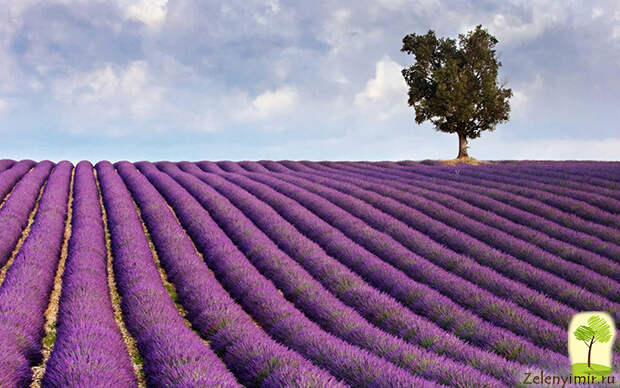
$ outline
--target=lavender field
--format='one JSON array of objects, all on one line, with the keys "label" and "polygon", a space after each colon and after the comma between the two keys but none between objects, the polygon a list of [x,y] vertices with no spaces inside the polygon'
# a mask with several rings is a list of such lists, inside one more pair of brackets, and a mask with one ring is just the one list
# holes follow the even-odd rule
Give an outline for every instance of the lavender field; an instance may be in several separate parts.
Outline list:
[{"label": "lavender field", "polygon": [[[520,385],[525,373],[567,373],[570,369],[567,346],[570,317],[581,311],[607,311],[620,325],[620,162],[511,162],[475,165],[447,165],[436,162],[136,162],[62,163],[0,160],[0,387],[137,387],[512,387]],[[617,334],[613,349],[613,366],[620,369],[620,339]]]}]

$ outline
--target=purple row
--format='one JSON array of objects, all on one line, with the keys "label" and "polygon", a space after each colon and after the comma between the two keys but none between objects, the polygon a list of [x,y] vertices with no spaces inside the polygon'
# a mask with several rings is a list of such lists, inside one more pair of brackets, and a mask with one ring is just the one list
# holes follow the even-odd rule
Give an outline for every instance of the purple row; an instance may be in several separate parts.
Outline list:
[{"label": "purple row", "polygon": [[[490,221],[498,221],[509,220],[521,227],[510,229],[509,233],[514,233],[518,230],[525,232],[524,239],[537,244],[543,244],[544,240],[553,238],[557,240],[566,242],[567,244],[558,243],[555,253],[570,260],[578,261],[580,257],[586,257],[578,263],[585,265],[589,265],[592,269],[609,276],[618,265],[616,260],[620,255],[620,248],[616,245],[587,234],[570,229],[540,216],[520,209],[468,189],[463,189],[443,184],[437,184],[418,180],[413,184],[409,184],[410,180],[378,172],[369,172],[365,173],[340,170],[328,169],[341,174],[360,176],[366,179],[371,178],[380,183],[409,192],[415,192],[430,199],[439,201],[471,217],[485,215],[482,221],[497,227],[497,224],[491,224]],[[312,163],[307,166],[320,169],[327,167]],[[588,256],[589,252],[594,252],[605,257]]]},{"label": "purple row", "polygon": [[588,162],[575,164],[569,162],[549,163],[525,162],[505,163],[502,168],[514,168],[530,170],[537,172],[547,172],[561,174],[565,176],[569,179],[593,184],[612,189],[618,189],[620,182],[620,165],[600,162]]},{"label": "purple row", "polygon": [[107,256],[104,230],[98,192],[92,166],[89,162],[80,162],[75,169],[72,210],[72,227],[63,277],[56,326],[56,340],[42,382],[42,387],[136,387],[136,379],[129,354],[114,316],[107,280]]},{"label": "purple row", "polygon": [[[563,367],[566,363],[566,357],[536,347],[519,336],[484,321],[427,285],[418,283],[404,273],[363,248],[329,223],[322,222],[311,212],[302,212],[303,207],[291,200],[285,201],[281,195],[276,197],[269,186],[281,192],[276,183],[267,185],[256,182],[239,175],[226,175],[227,179],[243,188],[274,208],[278,213],[295,226],[298,230],[321,246],[328,254],[337,259],[375,286],[398,300],[414,311],[424,315],[445,329],[474,344],[499,354],[506,358],[529,364],[543,364],[551,368]],[[287,185],[286,193],[307,207],[319,197]],[[442,281],[440,277],[433,275],[442,269],[430,265],[430,269],[416,272],[424,274],[431,284]],[[270,180],[266,175],[250,174],[251,178]],[[333,205],[319,204],[327,208],[326,212],[335,210]],[[486,291],[478,290],[473,295],[488,294]],[[203,163],[199,163],[200,167],[206,168]]]},{"label": "purple row", "polygon": [[[603,299],[605,303],[597,304],[596,298],[588,298],[584,299],[584,303],[595,303],[589,308],[596,310],[604,310],[608,311],[618,319],[619,311],[618,304],[607,301]],[[551,320],[555,320],[563,327],[567,326],[571,316],[575,312],[573,311],[564,309],[565,311],[558,310],[556,311],[549,309],[550,314],[546,318]],[[620,341],[617,340],[614,347],[616,352],[620,352]],[[519,302],[525,302],[532,303],[530,299],[520,298],[522,299],[515,299]],[[486,279],[491,281],[491,285],[496,283],[497,280],[490,278],[482,277],[482,280]],[[379,203],[375,203],[376,206],[382,207],[387,201],[384,200]],[[480,250],[474,255],[479,255],[484,251]],[[547,290],[548,283],[543,283],[546,291]],[[322,197],[327,194],[322,193]],[[540,305],[544,308],[544,303]],[[562,288],[558,289],[561,293]],[[508,297],[514,300],[510,295]],[[474,272],[475,275],[480,273]],[[348,201],[345,205],[349,205]],[[544,313],[544,309],[540,311]],[[550,304],[556,303],[554,301]],[[528,271],[525,275],[529,274]],[[397,230],[393,228],[392,230]]]},{"label": "purple row", "polygon": [[24,229],[28,223],[28,217],[35,205],[41,191],[41,187],[55,164],[51,162],[45,161],[39,163],[36,167],[26,174],[15,186],[15,187],[0,210],[0,239],[0,269],[8,261]]},{"label": "purple row", "polygon": [[[596,177],[610,183],[616,182],[620,182],[620,164],[617,162],[574,162],[570,161],[554,162],[528,161],[511,161],[507,162],[498,162],[499,167],[504,168],[519,167],[523,168],[555,172],[560,171],[575,177],[574,179],[582,179],[586,177]],[[386,166],[399,168],[404,167],[406,168],[419,166],[422,163],[409,161],[396,162],[380,162],[375,164],[385,163]],[[434,165],[441,165],[441,162],[435,162]]]},{"label": "purple row", "polygon": [[495,199],[509,205],[558,223],[570,229],[594,236],[613,244],[617,247],[620,243],[620,236],[615,228],[606,226],[585,220],[569,212],[565,212],[536,200],[520,196],[507,191],[496,189],[483,184],[477,183],[474,179],[454,174],[446,174],[429,168],[406,171],[397,170],[393,168],[378,167],[365,163],[354,166],[350,164],[329,162],[321,164],[345,170],[358,172],[367,175],[371,175],[378,172],[389,176],[393,179],[400,180],[411,184],[426,183],[440,184],[448,188],[457,188],[465,190]]},{"label": "purple row", "polygon": [[[374,184],[358,175],[345,178],[346,182],[342,182],[342,175],[314,170],[310,174],[301,172],[304,166],[292,164],[301,171],[296,174],[315,183],[330,187],[360,199],[414,228],[421,233],[450,248],[456,252],[472,258],[484,265],[492,268],[512,279],[522,282],[537,290],[547,293],[562,302],[583,310],[602,309],[620,313],[620,306],[614,304],[609,300],[620,300],[620,284],[583,266],[565,261],[531,244],[516,238],[511,235],[474,220],[423,197],[393,189],[383,184]],[[416,248],[423,243],[418,236],[414,238],[410,233],[396,234],[394,230],[403,230],[405,226],[386,217],[382,222],[377,219],[382,215],[375,211],[378,215],[368,222],[380,230],[385,231],[407,246],[414,240]],[[548,301],[544,301],[544,305],[535,312],[549,320],[566,318],[566,321],[555,321],[568,324],[572,311],[567,311],[567,317],[558,317],[556,311],[551,315],[546,314],[549,306]],[[347,206],[351,204],[339,197],[334,200]],[[363,219],[366,212],[359,210]],[[546,271],[553,272],[562,278],[550,274]],[[589,288],[591,292],[585,291],[581,287]]]},{"label": "purple row", "polygon": [[1,172],[8,169],[16,163],[14,160],[8,159],[1,159],[0,162],[0,172]]},{"label": "purple row", "polygon": [[[162,169],[189,188],[190,192],[201,202],[231,239],[244,253],[252,263],[282,291],[285,297],[291,301],[307,316],[335,335],[362,348],[366,349],[417,375],[444,384],[460,386],[475,383],[489,387],[502,385],[473,368],[453,361],[412,345],[373,326],[354,309],[346,305],[328,291],[299,264],[279,248],[250,218],[260,218],[272,225],[277,222],[276,214],[260,214],[261,210],[269,207],[241,189],[216,176],[204,174],[194,165],[189,165],[198,170],[201,179],[211,186],[203,186],[201,191],[193,187],[196,178],[180,171],[175,165],[163,164]],[[253,217],[249,214],[245,214],[230,203],[246,202],[253,200],[259,208]]]},{"label": "purple row", "polygon": [[563,189],[576,190],[579,196],[588,195],[592,193],[597,195],[602,200],[609,199],[613,199],[616,207],[620,197],[620,185],[616,185],[612,182],[607,181],[594,178],[583,179],[559,170],[550,170],[533,169],[529,167],[509,166],[498,168],[492,165],[486,166],[479,166],[482,170],[493,173],[515,178],[524,179],[546,184],[545,186],[553,185],[558,189]]},{"label": "purple row", "polygon": [[[368,177],[360,174],[338,172],[337,175],[339,179],[352,177],[361,184],[362,188],[372,189],[382,194],[396,199],[403,203],[423,203],[416,198],[422,197],[433,202],[440,203],[446,208],[478,221],[535,245],[566,260],[583,265],[603,275],[613,278],[620,278],[620,265],[607,258],[577,246],[569,244],[549,236],[544,233],[548,229],[552,230],[563,227],[549,222],[540,217],[534,223],[536,227],[542,226],[543,232],[516,222],[504,215],[508,215],[524,223],[531,220],[534,216],[505,205],[503,203],[464,191],[450,190],[451,195],[429,189],[437,187],[428,185],[424,187],[404,184],[396,181],[381,180],[376,183],[368,182]],[[336,174],[334,170],[323,169],[314,165],[309,165],[320,170]],[[483,205],[479,207],[473,206],[479,203]]]},{"label": "purple row", "polygon": [[436,169],[452,174],[456,173],[465,176],[471,177],[483,184],[488,184],[494,187],[501,188],[522,196],[532,198],[551,205],[568,212],[576,214],[583,218],[606,225],[620,227],[620,219],[616,216],[620,208],[619,202],[611,198],[598,196],[594,193],[586,193],[541,183],[526,179],[501,175],[496,173],[492,173],[487,170],[479,169],[474,166],[447,166]]},{"label": "purple row", "polygon": [[[228,295],[196,251],[191,241],[160,194],[147,179],[128,162],[121,162],[116,164],[119,173],[127,185],[140,209],[144,222],[148,228],[162,265],[176,289],[180,302],[187,311],[187,316],[193,326],[203,337],[208,339],[211,346],[244,385],[258,387],[301,386],[307,385],[311,382],[314,387],[339,386],[334,378],[299,355],[274,341],[252,321],[251,317]],[[179,189],[171,178],[160,172],[151,164],[142,164],[141,168],[150,179],[165,193],[176,196],[175,189]]]},{"label": "purple row", "polygon": [[2,201],[16,184],[35,164],[34,162],[29,160],[25,160],[13,165],[9,169],[5,169],[0,172],[0,201]]},{"label": "purple row", "polygon": [[114,272],[121,300],[121,307],[128,330],[136,340],[139,351],[144,360],[143,369],[149,386],[208,386],[237,387],[238,383],[221,361],[201,339],[198,335],[187,326],[163,284],[134,204],[128,191],[123,182],[109,162],[98,162],[96,169],[107,214],[109,230],[112,242],[113,264]]},{"label": "purple row", "polygon": [[[460,170],[455,169],[452,173],[446,172],[439,169],[423,166],[407,171],[396,171],[392,169],[386,170],[393,174],[410,178],[421,178],[426,181],[438,178],[456,183],[462,183],[473,186],[485,193],[492,193],[496,190],[504,194],[510,194],[510,198],[514,201],[513,205],[522,206],[526,204],[528,211],[535,209],[536,214],[551,213],[555,219],[567,226],[590,233],[594,234],[608,241],[620,244],[620,235],[616,229],[620,223],[617,216],[598,209],[593,209],[586,204],[571,200],[548,193],[540,193],[508,183],[501,183],[500,179],[494,182],[455,172]],[[511,182],[511,180],[504,178],[504,182]]]},{"label": "purple row", "polygon": [[[410,235],[412,239],[407,244],[410,250],[385,232],[374,229],[357,217],[361,216],[376,227],[376,219],[380,217],[384,219],[391,217],[379,214],[378,210],[351,197],[318,185],[305,183],[298,178],[283,176],[276,178],[263,175],[251,175],[253,179],[267,184],[278,191],[298,201],[326,221],[342,231],[347,236],[382,259],[402,270],[413,279],[427,284],[497,325],[504,327],[520,335],[526,336],[541,346],[561,352],[565,349],[566,344],[565,331],[541,319],[510,301],[497,296],[466,279],[471,279],[500,294],[505,291],[506,285],[518,285],[472,260],[456,254],[419,233],[415,233],[405,225],[396,223],[396,228],[390,232]],[[532,305],[547,303],[551,300],[521,285],[520,293],[527,294],[536,298],[531,301]],[[328,197],[345,199],[336,205],[326,199]],[[356,215],[352,215],[339,206],[345,206],[356,211]],[[560,311],[568,309],[556,303],[555,308]],[[312,192],[307,191],[308,186],[312,188]]]},{"label": "purple row", "polygon": [[[227,290],[273,338],[295,350],[335,376],[354,386],[393,386],[397,387],[412,386],[436,386],[436,384],[417,378],[388,362],[371,354],[367,351],[351,345],[320,329],[318,325],[308,319],[280,294],[277,288],[257,270],[237,248],[198,202],[177,184],[178,190],[166,193],[163,187],[156,187],[163,193],[207,263]],[[204,187],[203,183],[198,180],[195,187]],[[144,164],[136,164],[142,171]]]},{"label": "purple row", "polygon": [[[511,313],[507,313],[504,318],[514,324],[517,324],[517,327],[510,325],[506,327],[520,334],[530,337],[538,344],[542,346],[556,346],[551,348],[561,353],[565,347],[566,339],[561,330],[555,327],[550,327],[551,330],[543,331],[539,331],[539,326],[545,327],[549,327],[548,323],[543,321],[541,326],[536,324],[536,319],[532,320],[527,318],[522,323],[520,319],[511,318]],[[542,316],[546,310],[553,311],[552,307],[555,305],[555,313],[546,315],[545,319],[556,320],[561,327],[566,327],[574,311],[566,307],[546,298],[541,300],[539,297],[539,310],[535,312]],[[366,206],[355,209],[353,200],[349,197],[344,199],[340,196],[339,205],[349,209],[353,208],[358,216],[371,223],[378,218],[373,219],[371,215],[377,213],[376,209]],[[462,268],[464,276],[470,276],[477,277],[481,281],[486,281],[490,290],[496,286],[495,290],[499,289],[500,278],[489,275],[484,276],[483,269],[476,271],[466,268]],[[595,300],[591,308],[606,310],[617,317],[619,310],[618,305],[596,295],[594,295]],[[427,238],[423,235],[401,239],[400,241],[417,247],[421,251],[429,249],[429,244],[421,242]],[[504,296],[509,300],[525,304],[533,302],[528,298],[516,298],[512,292],[505,292]],[[447,268],[452,267],[456,268],[462,267],[464,263],[461,260],[455,259],[446,262]],[[329,218],[329,222],[335,225],[339,222],[347,223],[341,219],[344,217],[332,214],[327,216]],[[267,164],[270,168],[282,172],[289,171],[280,164],[269,162]],[[320,189],[320,187],[318,201],[322,201],[326,198],[330,197],[330,190]],[[387,227],[389,233],[395,235],[404,230],[398,227]],[[386,199],[380,197],[378,201],[374,202],[375,206],[381,207],[387,203]],[[446,260],[448,258],[445,254],[435,256],[436,259]],[[615,346],[616,352],[620,352],[620,341],[616,341]],[[446,292],[456,293],[456,291],[448,286],[446,286]],[[386,244],[389,248],[378,247],[378,249],[389,250],[393,244]],[[582,303],[593,303],[589,298],[584,298]],[[394,255],[386,254],[385,259],[390,260]],[[519,330],[524,328],[523,324],[529,322],[529,331],[525,325],[525,330]],[[596,303],[596,298],[603,301],[600,305]],[[372,245],[376,243],[373,239],[368,239]],[[305,185],[306,189],[310,186],[317,188],[315,185]],[[476,303],[473,303],[471,308],[475,308]],[[489,317],[494,322],[499,322]],[[401,210],[401,214],[407,211]],[[479,255],[478,252],[473,255]],[[515,295],[521,294],[516,292]]]},{"label": "purple row", "polygon": [[[319,245],[313,242],[264,202],[252,195],[218,176],[202,172],[196,165],[185,162],[178,165],[184,170],[191,173],[215,188],[231,201],[284,251],[298,262],[330,291],[356,310],[375,325],[410,342],[461,362],[470,364],[485,372],[500,378],[504,378],[507,383],[513,384],[511,373],[505,371],[517,371],[520,366],[466,344],[426,319],[415,314],[391,297],[370,286],[363,279],[333,257],[329,256]],[[289,199],[283,206],[299,220],[325,236],[332,234],[329,225]],[[287,198],[267,187],[260,193],[281,203],[286,202]],[[333,239],[339,238],[334,234]]]},{"label": "purple row", "polygon": [[[7,272],[4,281],[0,287],[0,386],[5,387],[29,386],[32,374],[30,365],[41,362],[42,358],[41,350],[44,333],[45,318],[44,314],[49,304],[62,245],[68,204],[71,174],[73,166],[68,162],[61,162],[52,170],[45,188],[30,232]],[[38,179],[29,180],[27,175],[13,194],[19,194],[18,190],[28,184],[35,192],[42,182]],[[44,179],[48,174],[51,163],[42,162],[32,171]]]}]

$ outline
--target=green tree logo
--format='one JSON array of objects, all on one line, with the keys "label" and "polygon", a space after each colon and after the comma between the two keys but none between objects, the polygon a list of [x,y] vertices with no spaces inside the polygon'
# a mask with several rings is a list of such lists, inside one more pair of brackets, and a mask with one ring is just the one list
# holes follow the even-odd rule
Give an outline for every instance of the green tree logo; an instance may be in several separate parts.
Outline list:
[{"label": "green tree logo", "polygon": [[[591,370],[597,369],[600,367],[607,368],[604,366],[598,365],[591,362],[592,351],[595,344],[598,343],[607,343],[612,337],[612,332],[609,324],[606,319],[598,315],[592,315],[587,321],[587,325],[581,325],[573,332],[576,339],[583,342],[587,346],[588,350],[587,368]],[[586,370],[585,373],[591,373]]]}]

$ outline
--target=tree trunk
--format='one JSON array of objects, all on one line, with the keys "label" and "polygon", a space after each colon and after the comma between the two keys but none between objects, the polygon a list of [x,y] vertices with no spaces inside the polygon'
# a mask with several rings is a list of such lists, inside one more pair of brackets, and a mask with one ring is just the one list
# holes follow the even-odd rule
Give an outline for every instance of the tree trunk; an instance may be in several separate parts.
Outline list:
[{"label": "tree trunk", "polygon": [[467,150],[468,148],[468,142],[466,136],[461,133],[458,133],[459,139],[459,152],[457,158],[465,158],[469,157]]},{"label": "tree trunk", "polygon": [[588,357],[588,367],[591,368],[591,353],[594,340],[594,336],[591,341],[589,346]]}]

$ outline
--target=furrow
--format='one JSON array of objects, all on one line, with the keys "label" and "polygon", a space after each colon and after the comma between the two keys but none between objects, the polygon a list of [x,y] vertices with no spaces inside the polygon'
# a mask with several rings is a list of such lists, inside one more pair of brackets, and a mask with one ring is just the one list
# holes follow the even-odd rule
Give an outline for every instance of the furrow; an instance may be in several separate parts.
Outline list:
[{"label": "furrow", "polygon": [[16,163],[14,160],[8,159],[1,159],[0,162],[0,172],[4,171],[8,169]]},{"label": "furrow", "polygon": [[[259,245],[265,246],[271,257],[283,255],[275,250],[281,248],[290,258],[284,258],[281,267],[266,271],[270,274],[285,268],[288,273],[297,276],[287,281],[292,284],[303,284],[303,289],[296,287],[286,295],[302,307],[307,293],[316,297],[319,307],[310,305],[319,319],[330,312],[334,315],[347,317],[340,323],[345,324],[359,314],[387,332],[434,352],[430,354],[415,348],[405,348],[398,342],[388,338],[385,342],[394,344],[391,349],[408,349],[414,361],[408,361],[404,368],[412,368],[424,359],[425,367],[421,371],[413,370],[423,376],[446,384],[467,385],[465,381],[457,381],[455,370],[462,370],[462,379],[472,375],[470,382],[478,380],[473,371],[461,365],[437,357],[437,352],[477,367],[482,371],[502,379],[511,386],[515,384],[520,366],[468,346],[424,319],[416,316],[390,297],[375,290],[309,240],[271,208],[246,191],[218,176],[201,172],[194,164],[180,163],[181,168],[202,180],[234,204],[240,210],[230,209],[223,210],[238,221],[234,224],[241,224],[242,228],[236,228],[231,222],[228,226],[220,224],[239,247],[253,247],[246,252],[246,256],[256,256],[255,247]],[[309,275],[301,273],[300,268],[290,262],[292,257],[332,294],[319,290],[316,284],[309,281]],[[335,296],[354,309],[353,313],[348,313],[342,309],[331,294]],[[359,334],[363,335],[365,323],[360,315],[354,323]],[[272,240],[273,244],[264,243],[264,237],[255,237],[262,232]],[[488,359],[488,363],[483,365],[479,363],[479,359]],[[443,367],[436,367],[438,362],[444,362]],[[379,340],[386,336],[374,334]],[[218,195],[203,193],[210,197]],[[277,281],[274,276],[269,276],[273,281]],[[244,220],[245,216],[254,224]],[[321,309],[329,310],[321,314]],[[320,297],[323,292],[327,297]]]},{"label": "furrow", "polygon": [[3,268],[0,271],[0,286],[2,285],[6,276],[7,271],[9,270],[13,263],[17,254],[20,250],[24,242],[27,238],[30,233],[39,205],[42,196],[46,185],[44,182],[40,189],[36,199],[35,204],[33,208],[28,216],[28,220],[26,226],[22,232],[21,235]]},{"label": "furrow", "polygon": [[105,237],[106,255],[106,266],[107,280],[110,298],[113,308],[114,314],[114,318],[119,329],[124,343],[131,358],[133,368],[137,381],[138,388],[146,388],[146,379],[143,368],[143,358],[138,349],[137,343],[135,338],[128,330],[123,317],[121,306],[122,302],[115,279],[113,267],[114,257],[112,253],[111,239],[108,221],[107,212],[103,202],[103,198],[97,170],[93,168],[98,194],[98,200],[101,211]]},{"label": "furrow", "polygon": [[[152,240],[151,235],[144,221],[141,210],[134,198],[132,200],[136,211],[153,257],[163,285],[177,309],[179,314],[183,319],[187,327],[193,330],[200,336],[200,334],[193,327],[187,317],[188,313],[178,299],[178,296],[175,285],[168,280],[168,277],[161,263],[158,252]],[[201,337],[205,345],[209,346],[209,341]]]},{"label": "furrow", "polygon": [[[433,199],[442,194],[465,201],[479,209],[485,210],[503,217],[525,227],[539,231],[538,235],[548,235],[559,240],[604,256],[610,260],[620,263],[620,247],[616,245],[589,234],[574,230],[550,220],[550,214],[540,211],[541,216],[511,205],[515,203],[508,197],[504,199],[491,197],[471,186],[461,186],[457,187],[452,185],[435,183],[429,181],[417,180],[413,183],[408,179],[379,172],[373,172],[370,168],[353,170],[349,169],[328,167],[313,163],[303,163],[308,166],[321,171],[328,169],[341,175],[348,175],[359,176],[366,180],[371,180],[407,191],[415,190],[419,188],[428,190],[427,197]],[[488,190],[490,194],[494,190]]]},{"label": "furrow", "polygon": [[3,267],[12,254],[29,221],[29,217],[39,197],[43,185],[53,167],[52,162],[41,162],[24,176],[17,185],[15,189],[0,211],[0,240],[0,268]]},{"label": "furrow", "polygon": [[48,361],[54,346],[56,339],[56,324],[58,309],[58,305],[62,288],[62,278],[65,268],[65,264],[68,252],[68,245],[71,234],[71,230],[73,194],[74,177],[75,169],[72,169],[68,195],[67,212],[60,256],[58,263],[48,306],[44,313],[45,321],[44,329],[45,333],[42,342],[42,360],[40,364],[32,366],[32,381],[30,385],[31,388],[37,388],[41,387],[41,381],[45,373],[47,361]]},{"label": "furrow", "polygon": [[[280,289],[285,297],[307,316],[326,330],[348,342],[370,351],[415,375],[443,384],[466,385],[476,382],[486,387],[502,385],[500,383],[463,364],[456,363],[407,343],[401,339],[390,335],[370,324],[354,309],[346,305],[330,293],[301,266],[286,254],[240,211],[229,202],[233,192],[219,193],[209,186],[205,185],[200,186],[200,181],[171,164],[160,164],[165,171],[187,188],[192,195],[207,209],[219,226],[260,272]],[[457,377],[457,370],[462,374]]]},{"label": "furrow", "polygon": [[[445,248],[437,245],[423,246],[430,261],[413,252],[385,233],[374,229],[358,218],[348,213],[322,197],[307,191],[281,179],[258,174],[251,174],[252,179],[266,184],[289,197],[300,200],[302,204],[329,223],[341,230],[343,233],[381,258],[403,270],[414,280],[423,281],[477,313],[496,324],[509,329],[520,335],[526,336],[539,345],[560,352],[564,351],[566,344],[565,332],[558,327],[537,317],[510,301],[496,296],[461,277],[475,275],[485,271],[493,278],[483,280],[500,279],[497,274],[493,275],[489,270],[470,261],[463,262],[463,257],[457,257]],[[459,274],[450,272],[444,268],[453,270],[460,269]],[[372,213],[371,207],[365,207],[365,211]],[[520,315],[518,320],[515,315]]]},{"label": "furrow", "polygon": [[567,195],[572,191],[576,192],[577,196],[572,196],[573,198],[580,199],[587,198],[593,194],[598,198],[592,202],[595,206],[598,206],[599,201],[603,201],[603,209],[612,211],[604,202],[610,200],[614,203],[614,207],[617,207],[620,196],[619,188],[613,189],[607,188],[595,183],[594,184],[583,181],[570,176],[565,172],[557,170],[549,171],[533,170],[527,167],[509,166],[503,166],[499,168],[484,166],[481,170],[490,173],[514,179],[534,181],[547,191],[555,192],[549,189],[554,186],[557,194],[563,195],[565,189]]},{"label": "furrow", "polygon": [[163,386],[206,386],[239,387],[238,383],[219,358],[205,344],[201,338],[187,326],[170,297],[163,284],[129,191],[112,165],[108,162],[99,162],[96,166],[108,219],[114,260],[113,264],[114,274],[122,300],[121,305],[128,329],[135,337],[140,354],[144,357],[143,367],[148,385]]},{"label": "furrow", "polygon": [[61,254],[67,209],[72,166],[70,162],[61,162],[53,169],[43,192],[31,230],[7,273],[0,289],[0,347],[3,351],[0,355],[0,386],[28,386],[33,375],[30,366],[41,362],[42,358],[41,349],[45,323],[45,312],[48,307],[59,259]]},{"label": "furrow", "polygon": [[105,235],[97,188],[92,166],[89,162],[82,161],[74,168],[73,181],[73,200],[71,206],[71,231],[68,243],[56,318],[55,340],[51,354],[45,365],[45,372],[40,383],[41,387],[72,387],[111,386],[136,387],[136,379],[130,358],[119,329],[115,321],[107,283]]},{"label": "furrow", "polygon": [[[258,271],[218,227],[201,205],[186,192],[179,191],[176,197],[167,198],[197,246],[203,253],[205,260],[231,295],[276,339],[311,359],[334,375],[355,386],[435,386],[435,384],[412,376],[408,373],[360,348],[351,345],[322,330],[313,322],[309,320],[277,292],[277,288]],[[141,162],[138,167],[143,168]]]},{"label": "furrow", "polygon": [[146,172],[147,176],[160,190],[162,194],[157,191],[153,185],[128,162],[121,162],[116,164],[117,169],[141,209],[144,221],[149,229],[155,246],[159,251],[162,268],[175,286],[179,301],[187,310],[189,319],[200,335],[209,340],[211,346],[245,386],[298,386],[310,383],[318,387],[336,386],[340,385],[334,378],[294,352],[273,341],[229,295],[218,282],[213,274],[208,268],[171,208],[162,195],[177,197],[170,177],[158,172],[154,168]]},{"label": "furrow", "polygon": [[0,198],[2,198],[0,205],[0,209],[1,209],[14,190],[16,186],[20,179],[32,169],[35,163],[29,160],[27,160],[18,163],[9,169],[0,173]]},{"label": "furrow", "polygon": [[[563,259],[567,262],[577,263],[612,279],[620,277],[620,265],[604,257],[589,251],[553,238],[532,228],[517,223],[501,216],[501,203],[495,203],[495,212],[471,205],[477,201],[470,199],[465,193],[461,193],[459,198],[417,186],[406,185],[402,183],[386,180],[370,180],[361,174],[345,173],[339,173],[322,170],[315,164],[311,168],[299,163],[286,165],[298,171],[325,176],[351,183],[358,187],[372,191],[396,200],[404,204],[417,209],[452,226],[472,219],[495,229],[488,229],[481,237],[495,240],[502,239],[495,234],[495,230],[499,230],[508,234],[509,238],[517,237],[522,241],[536,246]],[[462,231],[469,234],[480,232],[463,227]],[[529,255],[525,259],[532,259]],[[442,204],[440,208],[436,204]]]},{"label": "furrow", "polygon": [[505,176],[498,173],[490,173],[474,166],[450,166],[439,169],[451,175],[455,173],[472,178],[478,183],[504,189],[521,196],[538,200],[560,209],[577,215],[584,219],[610,226],[620,227],[620,219],[617,215],[620,210],[620,205],[616,200],[602,198],[593,192],[585,193],[574,190],[541,183],[526,179]]},{"label": "furrow", "polygon": [[[382,260],[351,239],[339,230],[308,210],[298,215],[296,211],[301,205],[287,197],[268,194],[274,191],[270,186],[247,178],[241,175],[226,175],[227,179],[251,193],[274,208],[277,212],[325,250],[329,254],[359,274],[376,287],[389,294],[414,311],[427,317],[443,328],[476,345],[497,353],[507,358],[525,363],[545,364],[554,369],[566,365],[566,358],[548,351],[544,351],[512,333],[482,320],[456,303],[424,283],[418,283],[402,271]],[[441,269],[431,266],[432,268],[417,271],[422,275],[430,276],[436,273],[442,273]],[[464,283],[461,279],[453,277],[460,291]],[[441,281],[435,275],[429,280]],[[481,294],[479,289],[474,295]],[[445,282],[446,287],[452,283]]]},{"label": "furrow", "polygon": [[[312,191],[360,218],[379,230],[390,235],[402,244],[417,252],[436,244],[445,245],[454,251],[523,284],[538,292],[545,292],[561,303],[583,310],[603,309],[620,315],[620,306],[610,300],[620,300],[620,284],[608,277],[603,276],[580,265],[567,262],[510,235],[470,219],[431,201],[405,192],[406,204],[384,195],[385,186],[370,185],[360,178],[343,182],[340,176],[297,172],[291,182]],[[543,301],[535,311],[529,306],[524,306],[547,320],[560,319],[570,319],[571,311],[566,310],[569,315],[564,318],[557,316],[557,311],[550,312],[548,301]],[[568,321],[554,321],[566,325]],[[511,297],[511,292],[503,297]]]},{"label": "furrow", "polygon": [[[424,182],[445,183],[452,187],[466,188],[478,193],[489,196],[511,205],[535,214],[544,216],[570,228],[588,233],[620,246],[620,235],[616,228],[584,219],[573,213],[553,206],[534,198],[524,197],[502,187],[497,187],[480,180],[454,173],[450,174],[428,168],[418,168],[413,172],[407,171],[403,172],[380,168],[380,170],[397,177],[406,178],[410,184],[412,179],[420,180]],[[373,166],[364,165],[363,171],[367,169],[373,170]],[[327,163],[331,166],[339,166],[333,164]],[[342,166],[346,169],[350,167]]]}]

